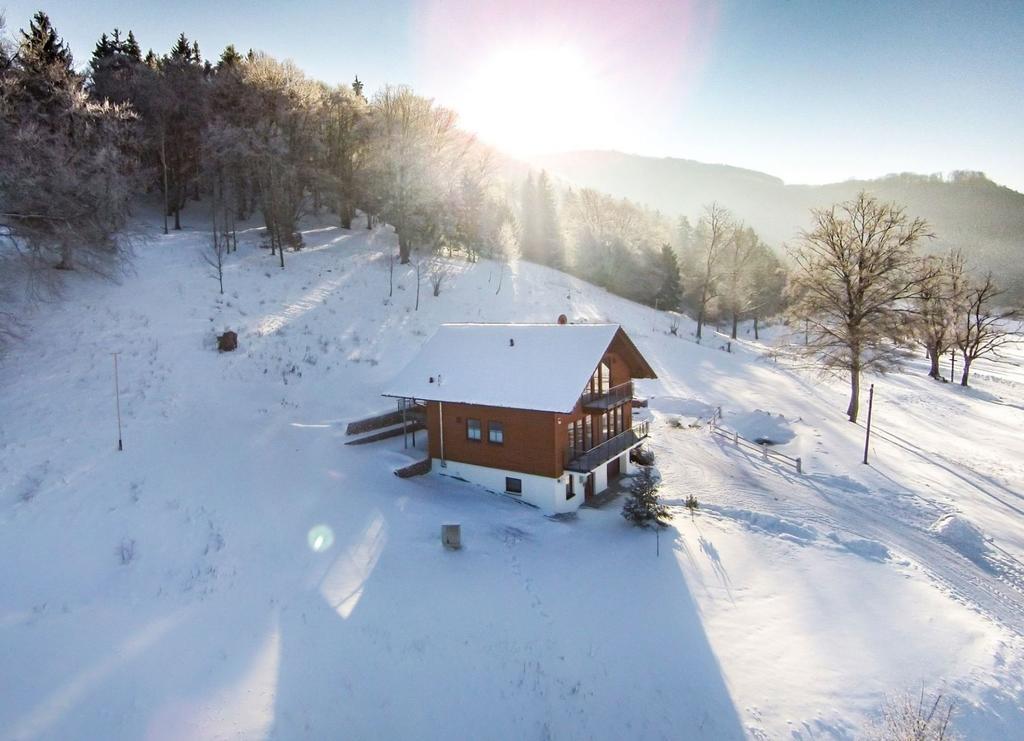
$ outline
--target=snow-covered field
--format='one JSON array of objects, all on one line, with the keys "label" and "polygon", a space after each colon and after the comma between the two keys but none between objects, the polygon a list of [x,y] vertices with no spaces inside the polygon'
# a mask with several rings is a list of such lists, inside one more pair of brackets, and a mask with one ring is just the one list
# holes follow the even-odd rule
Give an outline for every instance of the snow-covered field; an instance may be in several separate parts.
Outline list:
[{"label": "snow-covered field", "polygon": [[[150,224],[131,273],[118,285],[72,275],[63,301],[43,307],[28,319],[29,335],[0,368],[0,736],[13,739],[122,738],[844,738],[861,736],[889,693],[938,688],[957,698],[958,727],[972,738],[1024,738],[1024,353],[1006,365],[977,367],[972,390],[928,380],[920,367],[877,380],[871,465],[861,465],[863,427],[844,421],[845,385],[797,368],[778,345],[741,341],[730,352],[669,334],[665,316],[548,269],[522,264],[496,295],[497,267],[459,263],[438,298],[425,280],[417,312],[413,270],[396,268],[394,296],[388,299],[389,232],[335,229],[325,223],[309,225],[306,250],[290,255],[282,272],[249,231],[229,265],[221,298],[199,255],[206,235],[188,231],[164,237]],[[626,526],[617,503],[558,521],[509,499],[432,476],[399,481],[391,472],[420,454],[395,441],[344,447],[346,422],[390,406],[379,393],[441,321],[552,321],[563,312],[573,320],[621,322],[657,370],[660,380],[643,382],[665,495],[679,514],[662,537]],[[803,459],[804,474],[733,445],[701,423],[720,405],[724,428],[774,440],[778,450]],[[111,352],[119,358],[125,450],[118,453]],[[463,551],[444,552],[439,526],[454,521],[463,524]],[[214,335],[228,328],[239,331],[239,351],[218,355]],[[692,519],[681,504],[691,492],[702,506]]]}]

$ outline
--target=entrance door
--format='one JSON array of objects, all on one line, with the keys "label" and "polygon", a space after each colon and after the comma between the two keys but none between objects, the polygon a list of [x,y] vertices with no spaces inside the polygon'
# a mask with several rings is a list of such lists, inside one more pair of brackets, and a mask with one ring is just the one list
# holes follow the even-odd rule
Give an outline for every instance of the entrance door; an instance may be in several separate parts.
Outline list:
[{"label": "entrance door", "polygon": [[608,483],[610,484],[620,476],[620,459],[617,457],[607,464],[607,475]]},{"label": "entrance door", "polygon": [[587,476],[585,480],[585,499],[591,499],[594,494],[594,474],[590,472]]}]

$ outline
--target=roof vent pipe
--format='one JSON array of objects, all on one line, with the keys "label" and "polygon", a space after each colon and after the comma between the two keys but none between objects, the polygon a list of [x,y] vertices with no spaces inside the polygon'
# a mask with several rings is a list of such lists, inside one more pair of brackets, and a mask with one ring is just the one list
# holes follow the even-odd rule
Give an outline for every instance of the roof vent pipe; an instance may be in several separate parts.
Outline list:
[{"label": "roof vent pipe", "polygon": [[515,343],[513,338],[510,338],[509,342],[509,346],[512,347],[514,347]]}]

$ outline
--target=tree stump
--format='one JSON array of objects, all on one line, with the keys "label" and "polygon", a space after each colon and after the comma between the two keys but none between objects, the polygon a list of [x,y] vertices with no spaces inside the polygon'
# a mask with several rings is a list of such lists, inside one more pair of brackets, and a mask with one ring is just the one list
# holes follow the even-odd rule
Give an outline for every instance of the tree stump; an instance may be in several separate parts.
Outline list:
[{"label": "tree stump", "polygon": [[218,350],[221,352],[227,352],[234,351],[238,347],[237,333],[229,330],[218,336]]}]

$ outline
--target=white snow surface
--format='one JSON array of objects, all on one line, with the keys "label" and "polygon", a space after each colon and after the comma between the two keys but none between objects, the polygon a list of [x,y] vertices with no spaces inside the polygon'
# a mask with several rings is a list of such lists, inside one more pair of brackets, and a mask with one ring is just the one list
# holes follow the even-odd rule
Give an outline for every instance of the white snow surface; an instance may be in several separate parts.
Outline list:
[{"label": "white snow surface", "polygon": [[572,412],[591,376],[620,327],[612,324],[580,325],[494,323],[490,324],[443,324],[399,375],[385,384],[383,391],[387,395],[428,400],[566,413]]},{"label": "white snow surface", "polygon": [[[0,739],[472,738],[477,739],[857,738],[877,716],[887,694],[938,688],[957,700],[956,727],[972,739],[1020,739],[1024,721],[1024,353],[1001,364],[978,363],[972,390],[928,380],[923,363],[876,379],[870,466],[861,463],[865,427],[844,420],[846,382],[816,375],[791,358],[781,327],[757,342],[745,331],[728,354],[720,337],[694,343],[688,322],[672,337],[667,317],[552,270],[521,263],[496,296],[497,265],[452,261],[453,279],[414,311],[415,270],[396,267],[394,296],[388,297],[388,253],[396,244],[389,230],[340,230],[325,220],[305,225],[306,250],[287,254],[284,271],[258,244],[262,230],[252,227],[228,262],[222,297],[199,254],[209,236],[197,228],[164,236],[147,220],[132,270],[116,284],[85,274],[67,275],[64,297],[27,314],[23,341],[0,366]],[[659,376],[638,383],[673,524],[659,535],[627,525],[617,502],[556,520],[510,499],[435,474],[401,481],[392,470],[424,455],[398,438],[367,446],[344,446],[346,422],[392,407],[380,394],[441,324],[449,322],[548,322],[562,313],[579,322],[621,324]],[[709,432],[703,421],[720,405],[725,426],[763,410],[793,435],[782,449],[803,459],[805,475]],[[125,450],[118,453],[111,352],[118,355]],[[464,549],[449,553],[440,546],[441,524],[461,523]],[[239,350],[218,355],[213,337],[228,328],[239,331]],[[692,517],[682,503],[690,493],[701,503]]]}]

